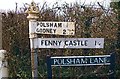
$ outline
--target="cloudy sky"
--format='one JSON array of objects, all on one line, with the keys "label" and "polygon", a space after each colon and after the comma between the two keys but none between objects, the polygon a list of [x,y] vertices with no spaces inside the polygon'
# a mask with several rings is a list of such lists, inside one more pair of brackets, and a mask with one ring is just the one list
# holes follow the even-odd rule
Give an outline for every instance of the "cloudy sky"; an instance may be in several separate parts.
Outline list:
[{"label": "cloudy sky", "polygon": [[[38,2],[41,7],[45,1],[46,2],[47,2],[49,6],[56,2],[62,3],[67,2],[68,3],[72,3],[76,2],[81,3],[81,4],[85,2],[87,4],[98,2],[100,2],[103,6],[108,7],[110,2],[110,0],[34,0],[37,4]],[[0,0],[0,11],[1,9],[4,10],[14,10],[16,5],[14,4],[17,3],[18,3],[18,7],[22,7],[24,3],[26,3],[30,4],[32,0]]]}]

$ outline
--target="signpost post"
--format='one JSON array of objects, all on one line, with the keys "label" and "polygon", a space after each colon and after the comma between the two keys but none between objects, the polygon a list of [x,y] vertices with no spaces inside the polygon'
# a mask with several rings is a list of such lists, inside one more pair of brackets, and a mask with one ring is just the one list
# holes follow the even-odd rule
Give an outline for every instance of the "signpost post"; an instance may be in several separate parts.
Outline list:
[{"label": "signpost post", "polygon": [[31,60],[32,74],[32,78],[34,79],[38,79],[38,71],[37,68],[38,70],[37,66],[38,68],[37,57],[37,52],[35,51],[34,44],[33,40],[37,37],[37,34],[34,33],[34,29],[36,25],[35,24],[37,18],[40,18],[36,15],[39,14],[39,10],[35,2],[33,1],[32,1],[30,6],[29,4],[29,7],[27,11],[25,12],[29,14],[27,17],[29,20],[29,35],[30,41],[31,55]]},{"label": "signpost post", "polygon": [[37,14],[39,14],[39,9],[34,1],[33,0],[29,6],[28,10],[25,12],[29,14],[27,17],[29,20],[29,35],[30,41],[31,55],[31,59],[32,75],[33,79],[37,79],[38,77],[38,73],[37,66],[38,68],[37,57],[37,52],[34,50],[36,49],[35,44],[37,42],[33,41],[36,40],[37,36],[37,34],[49,34],[64,35],[74,35],[75,31],[75,26],[74,28],[75,23],[73,22],[39,22],[35,20],[38,18]]}]

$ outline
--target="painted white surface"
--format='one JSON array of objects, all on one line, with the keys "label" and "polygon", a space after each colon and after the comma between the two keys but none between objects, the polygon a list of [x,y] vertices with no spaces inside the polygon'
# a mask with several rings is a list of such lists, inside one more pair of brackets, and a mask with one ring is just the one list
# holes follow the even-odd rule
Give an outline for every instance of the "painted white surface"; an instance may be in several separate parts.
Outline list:
[{"label": "painted white surface", "polygon": [[97,55],[95,56],[61,56],[55,57],[51,57],[51,59],[54,58],[59,58],[57,59],[62,58],[82,58],[91,57],[89,58],[96,57],[110,57],[110,55]]},{"label": "painted white surface", "polygon": [[7,69],[8,65],[8,64],[5,58],[6,50],[0,50],[0,79],[3,77],[8,77],[8,67]]},{"label": "painted white surface", "polygon": [[34,42],[34,46],[33,44],[34,48],[104,48],[104,38],[35,38],[33,42]]},{"label": "painted white surface", "polygon": [[[48,34],[61,35],[74,35],[75,33],[75,22],[54,22],[48,21],[46,22],[37,22],[37,26],[33,26],[35,27],[35,33],[40,34]],[[34,29],[34,28],[33,27],[33,29]]]}]

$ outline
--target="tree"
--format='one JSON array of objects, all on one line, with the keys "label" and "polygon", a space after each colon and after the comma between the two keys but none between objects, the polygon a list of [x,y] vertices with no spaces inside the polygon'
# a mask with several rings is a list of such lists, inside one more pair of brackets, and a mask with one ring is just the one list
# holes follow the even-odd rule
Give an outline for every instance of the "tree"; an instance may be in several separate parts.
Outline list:
[{"label": "tree", "polygon": [[[111,2],[110,5],[113,9],[114,11],[118,16],[117,17],[118,21],[117,26],[118,24],[117,36],[116,49],[116,53],[119,55],[115,58],[118,59],[120,59],[120,1],[116,2]],[[120,66],[119,65],[115,67],[117,68],[115,69],[120,70]],[[120,60],[116,62],[118,63],[116,64],[120,64]],[[120,74],[120,71],[118,71],[117,74]]]},{"label": "tree", "polygon": [[[60,38],[72,38],[70,37],[77,38],[83,38],[87,37],[96,38],[105,38],[105,44],[104,49],[91,49],[87,52],[89,52],[89,55],[95,55],[110,54],[112,43],[114,43],[116,39],[116,31],[117,27],[114,27],[114,25],[112,21],[111,23],[111,19],[113,21],[116,23],[116,14],[109,10],[107,12],[109,13],[105,14],[105,12],[100,8],[90,7],[81,5],[76,3],[72,5],[64,3],[60,8],[57,4],[57,3],[51,8],[46,5],[45,5],[41,8],[38,21],[74,21],[76,30],[74,31],[76,32],[74,36],[68,36],[48,35],[42,35],[42,37],[51,38],[57,37]],[[4,40],[3,41],[4,49],[8,51],[9,53],[9,60],[10,60],[9,64],[11,69],[10,68],[11,73],[10,74],[12,77],[17,75],[18,74],[22,77],[29,77],[31,76],[30,63],[30,50],[29,46],[28,27],[28,21],[26,18],[26,14],[23,13],[19,11],[18,15],[16,12],[11,12],[3,13],[3,38]],[[60,56],[79,55],[84,55],[84,53],[82,50],[82,49],[51,49],[40,49],[39,53],[38,54],[39,72],[39,76],[42,77],[46,78],[46,66],[45,61],[46,57],[48,54],[52,56]],[[59,71],[64,72],[60,75],[66,76],[77,77],[82,78],[80,77],[91,76],[89,75],[94,76],[99,74],[99,71],[101,74],[105,74],[105,72],[102,72],[102,70],[107,72],[104,67],[96,68],[98,67],[85,67],[77,68],[77,66],[74,70],[74,68],[64,68]],[[53,73],[56,73],[55,68],[53,68]],[[58,75],[59,74],[54,74],[54,76]],[[41,35],[37,35],[40,36],[41,38]]]}]

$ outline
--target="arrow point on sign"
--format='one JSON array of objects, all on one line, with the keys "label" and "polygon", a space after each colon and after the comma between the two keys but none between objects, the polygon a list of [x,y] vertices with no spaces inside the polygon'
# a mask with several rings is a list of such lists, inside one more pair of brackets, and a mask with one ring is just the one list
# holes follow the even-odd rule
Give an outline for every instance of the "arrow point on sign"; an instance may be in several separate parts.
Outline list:
[{"label": "arrow point on sign", "polygon": [[96,48],[100,48],[100,45],[96,45]]}]

